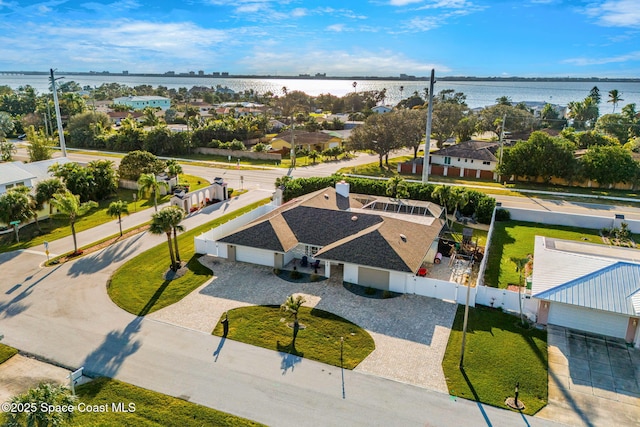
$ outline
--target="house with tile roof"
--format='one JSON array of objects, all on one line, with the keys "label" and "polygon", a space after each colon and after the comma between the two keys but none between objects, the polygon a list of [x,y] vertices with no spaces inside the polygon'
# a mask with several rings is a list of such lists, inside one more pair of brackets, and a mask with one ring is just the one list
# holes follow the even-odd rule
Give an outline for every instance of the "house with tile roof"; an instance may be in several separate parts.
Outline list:
[{"label": "house with tile roof", "polygon": [[637,249],[555,239],[536,235],[535,242],[533,279],[532,277],[532,298],[538,301],[537,323],[545,325],[551,324],[589,332],[595,334],[621,338],[640,347],[640,268],[640,254]]},{"label": "house with tile roof", "polygon": [[391,282],[405,281],[407,276],[415,276],[425,261],[433,261],[437,253],[438,239],[444,225],[443,210],[440,206],[427,202],[394,199],[367,195],[349,194],[349,183],[341,182],[334,188],[326,188],[292,200],[273,209],[254,220],[215,239],[215,243],[208,246],[215,249],[215,255],[233,261],[248,262],[280,269],[304,257],[311,263],[315,262],[324,269],[324,275],[330,277],[332,267],[342,267],[344,281],[389,291]]}]

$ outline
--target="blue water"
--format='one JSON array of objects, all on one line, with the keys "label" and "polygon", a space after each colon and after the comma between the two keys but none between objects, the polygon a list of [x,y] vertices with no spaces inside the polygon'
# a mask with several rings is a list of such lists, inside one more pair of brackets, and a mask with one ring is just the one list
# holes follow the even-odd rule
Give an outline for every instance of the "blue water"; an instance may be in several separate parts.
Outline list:
[{"label": "blue water", "polygon": [[[636,103],[640,110],[640,83],[594,82],[496,82],[443,81],[435,83],[435,93],[448,88],[467,94],[467,104],[472,108],[495,104],[495,100],[502,96],[509,96],[513,102],[529,101],[547,102],[566,106],[570,101],[580,101],[586,97],[593,86],[598,86],[603,100],[600,107],[601,114],[609,113],[613,108],[612,104],[606,102],[608,91],[615,89],[622,93],[623,100],[616,108],[616,112],[629,103]],[[157,76],[151,77],[129,76],[80,75],[66,76],[60,73],[57,77],[64,76],[67,81],[72,80],[83,86],[99,86],[103,83],[115,82],[131,86],[146,84],[153,86],[161,85],[170,88],[223,85],[237,92],[252,89],[260,94],[270,91],[277,96],[283,96],[283,86],[289,91],[300,90],[312,96],[329,93],[340,97],[354,91],[353,80],[282,79],[182,77]],[[411,96],[416,90],[421,96],[428,85],[428,81],[370,80],[356,80],[356,91],[378,90],[387,89],[386,103],[393,105],[402,99]],[[0,75],[0,85],[7,85],[15,89],[24,85],[31,85],[40,93],[48,92],[48,75]]]}]

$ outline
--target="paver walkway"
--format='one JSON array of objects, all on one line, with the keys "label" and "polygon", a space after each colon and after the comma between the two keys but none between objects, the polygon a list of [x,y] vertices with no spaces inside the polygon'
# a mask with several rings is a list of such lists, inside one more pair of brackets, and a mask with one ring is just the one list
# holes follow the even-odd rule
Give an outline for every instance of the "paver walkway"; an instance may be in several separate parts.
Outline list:
[{"label": "paver walkway", "polygon": [[270,268],[241,262],[233,263],[212,257],[204,257],[200,259],[214,271],[214,278],[178,303],[147,316],[154,319],[193,329],[210,333],[224,312],[237,307],[249,305],[280,304],[292,293],[304,293],[308,305],[339,315],[361,326],[371,334],[377,347],[355,370],[447,393],[447,388],[441,364],[456,310],[457,305],[439,300],[413,295],[407,295],[386,299],[373,299],[355,295],[342,287],[342,275],[338,274],[327,280],[309,283],[294,283],[283,280],[273,274]]}]

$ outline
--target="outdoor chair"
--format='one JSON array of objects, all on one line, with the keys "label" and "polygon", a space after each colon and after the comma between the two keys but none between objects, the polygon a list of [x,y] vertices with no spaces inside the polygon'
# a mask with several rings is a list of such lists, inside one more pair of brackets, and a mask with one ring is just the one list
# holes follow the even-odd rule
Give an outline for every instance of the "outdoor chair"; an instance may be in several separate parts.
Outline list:
[{"label": "outdoor chair", "polygon": [[301,264],[299,264],[303,267],[307,267],[308,265],[308,260],[307,256],[303,256],[301,259]]}]

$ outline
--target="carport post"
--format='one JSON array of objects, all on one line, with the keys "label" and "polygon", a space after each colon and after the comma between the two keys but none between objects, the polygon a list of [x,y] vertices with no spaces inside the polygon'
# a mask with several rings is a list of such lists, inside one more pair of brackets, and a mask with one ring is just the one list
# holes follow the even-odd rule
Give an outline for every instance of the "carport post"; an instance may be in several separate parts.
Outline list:
[{"label": "carport post", "polygon": [[467,286],[466,302],[465,307],[463,327],[463,333],[461,349],[461,353],[459,366],[462,370],[463,367],[464,355],[466,340],[466,335],[468,320],[469,307],[470,291],[470,285],[467,280],[466,286]]}]

